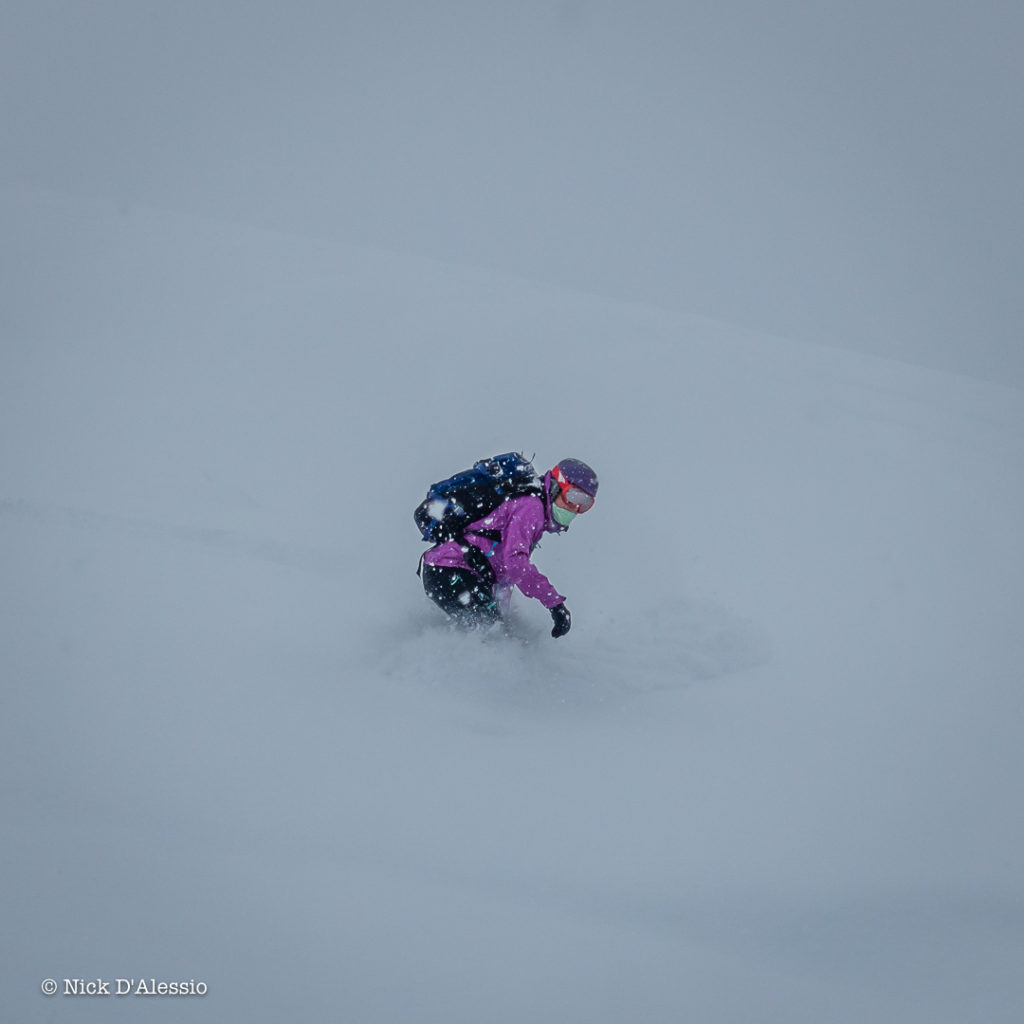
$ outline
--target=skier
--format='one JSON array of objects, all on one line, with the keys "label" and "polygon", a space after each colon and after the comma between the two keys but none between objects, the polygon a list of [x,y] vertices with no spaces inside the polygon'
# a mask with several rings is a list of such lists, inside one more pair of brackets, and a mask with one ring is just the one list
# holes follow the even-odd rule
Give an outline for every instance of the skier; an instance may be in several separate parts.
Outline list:
[{"label": "skier", "polygon": [[575,517],[591,509],[598,489],[598,477],[588,465],[576,459],[564,459],[543,476],[542,494],[529,494],[508,498],[489,514],[466,527],[463,543],[455,539],[435,546],[423,556],[422,579],[426,595],[455,620],[464,625],[489,624],[499,621],[508,607],[513,585],[548,609],[553,619],[552,637],[560,637],[569,632],[572,620],[563,597],[529,559],[544,533],[563,533]]}]

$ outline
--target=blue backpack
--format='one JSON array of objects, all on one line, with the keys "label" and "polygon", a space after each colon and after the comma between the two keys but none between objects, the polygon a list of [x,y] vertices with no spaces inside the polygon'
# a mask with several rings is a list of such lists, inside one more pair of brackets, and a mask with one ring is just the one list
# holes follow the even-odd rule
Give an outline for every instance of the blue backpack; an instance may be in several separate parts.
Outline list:
[{"label": "blue backpack", "polygon": [[542,491],[532,462],[519,453],[511,452],[476,462],[472,468],[433,484],[414,513],[414,519],[424,541],[435,544],[462,539],[467,526],[487,515],[509,498],[529,494],[541,495]]}]

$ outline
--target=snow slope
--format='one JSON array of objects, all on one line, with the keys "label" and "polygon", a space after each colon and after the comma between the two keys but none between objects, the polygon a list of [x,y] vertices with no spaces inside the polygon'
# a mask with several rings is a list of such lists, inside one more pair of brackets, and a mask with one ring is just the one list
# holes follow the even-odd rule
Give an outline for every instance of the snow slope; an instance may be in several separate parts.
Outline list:
[{"label": "snow slope", "polygon": [[[4,1020],[491,1021],[1018,1021],[1024,1005],[1024,841],[1020,607],[1024,606],[1024,396],[1013,388],[740,331],[716,322],[375,250],[6,187],[1,192],[0,315],[0,808],[4,822],[0,991]],[[432,480],[513,447],[548,465],[567,454],[588,460],[603,480],[596,510],[536,553],[574,613],[573,632],[555,643],[542,608],[519,599],[516,640],[451,634],[418,588],[412,509]],[[209,986],[205,997],[42,996],[42,979],[191,979]]]}]

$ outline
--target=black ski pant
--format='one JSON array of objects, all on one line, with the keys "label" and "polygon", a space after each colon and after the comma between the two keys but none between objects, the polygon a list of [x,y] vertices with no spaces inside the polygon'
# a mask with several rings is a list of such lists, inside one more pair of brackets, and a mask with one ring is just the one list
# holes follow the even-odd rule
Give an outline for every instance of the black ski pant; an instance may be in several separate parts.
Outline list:
[{"label": "black ski pant", "polygon": [[500,615],[491,585],[467,568],[448,567],[424,565],[422,569],[422,580],[425,592],[439,607],[461,625],[486,625],[499,621]]}]

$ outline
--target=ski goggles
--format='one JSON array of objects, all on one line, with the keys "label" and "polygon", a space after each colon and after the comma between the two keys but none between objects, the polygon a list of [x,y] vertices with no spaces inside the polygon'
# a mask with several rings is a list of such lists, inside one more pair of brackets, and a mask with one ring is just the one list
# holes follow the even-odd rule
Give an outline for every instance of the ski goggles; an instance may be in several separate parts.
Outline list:
[{"label": "ski goggles", "polygon": [[570,483],[564,476],[558,467],[553,473],[553,478],[559,488],[559,493],[556,497],[556,501],[560,499],[562,505],[569,510],[578,514],[588,511],[594,504],[594,496]]}]

